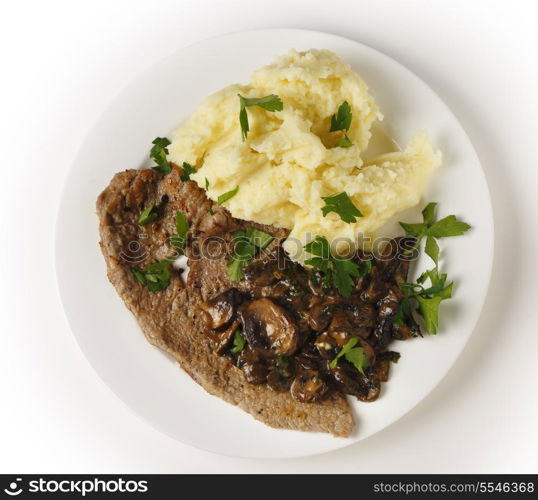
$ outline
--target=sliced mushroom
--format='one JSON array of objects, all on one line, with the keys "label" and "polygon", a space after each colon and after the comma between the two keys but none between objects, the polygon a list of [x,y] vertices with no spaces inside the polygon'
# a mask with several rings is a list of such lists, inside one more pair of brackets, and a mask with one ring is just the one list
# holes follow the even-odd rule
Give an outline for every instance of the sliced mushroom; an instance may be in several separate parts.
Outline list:
[{"label": "sliced mushroom", "polygon": [[388,290],[386,295],[378,302],[378,321],[373,333],[374,342],[376,349],[382,349],[390,342],[393,332],[393,321],[402,299],[402,294],[398,286],[399,285],[392,285]]},{"label": "sliced mushroom", "polygon": [[247,381],[252,384],[257,385],[265,383],[267,381],[268,369],[264,360],[257,351],[254,350],[247,346],[238,356],[237,365],[242,370]]},{"label": "sliced mushroom", "polygon": [[352,334],[361,338],[364,339],[368,338],[375,326],[376,316],[376,310],[373,305],[365,302],[358,297],[351,297],[342,302],[342,309],[346,311],[352,318]]},{"label": "sliced mushroom", "polygon": [[375,363],[372,367],[372,371],[380,382],[386,382],[389,377],[390,367],[390,363],[397,363],[400,357],[399,353],[392,351],[385,351],[377,354]]},{"label": "sliced mushroom", "polygon": [[275,354],[289,355],[293,355],[297,349],[299,336],[297,326],[289,314],[283,308],[267,298],[263,298],[252,301],[240,310],[240,316],[243,326],[244,333],[250,346],[257,349],[265,350],[269,350]]},{"label": "sliced mushroom", "polygon": [[299,353],[294,356],[298,369],[311,370],[317,370],[319,366],[323,364],[323,359],[317,349],[311,344],[306,344]]},{"label": "sliced mushroom", "polygon": [[384,382],[388,381],[389,377],[390,365],[390,361],[386,359],[383,359],[376,362],[372,368],[372,371],[380,382]]},{"label": "sliced mushroom", "polygon": [[223,355],[232,343],[235,333],[238,329],[240,325],[239,321],[234,321],[231,325],[221,332],[215,332],[216,338],[216,348],[215,352],[219,355]]},{"label": "sliced mushroom", "polygon": [[282,356],[278,356],[275,361],[274,365],[271,368],[267,378],[267,383],[270,388],[278,392],[283,392],[289,390],[293,380],[294,373],[293,364],[289,358]]},{"label": "sliced mushroom", "polygon": [[372,381],[372,380],[356,370],[349,364],[340,363],[334,368],[330,368],[328,373],[332,381],[341,392],[354,396],[361,401],[372,401],[378,397],[380,388],[379,381]]},{"label": "sliced mushroom", "polygon": [[304,403],[310,403],[320,400],[326,393],[329,387],[322,377],[319,371],[315,370],[302,370],[292,383],[291,388],[291,395],[296,401]]},{"label": "sliced mushroom", "polygon": [[324,299],[314,296],[312,299],[306,315],[310,328],[316,331],[322,331],[326,329],[331,321],[335,300],[332,298]]},{"label": "sliced mushroom", "polygon": [[232,287],[200,305],[200,308],[203,313],[204,321],[208,329],[216,329],[226,327],[233,319],[242,300],[242,294],[236,289]]}]

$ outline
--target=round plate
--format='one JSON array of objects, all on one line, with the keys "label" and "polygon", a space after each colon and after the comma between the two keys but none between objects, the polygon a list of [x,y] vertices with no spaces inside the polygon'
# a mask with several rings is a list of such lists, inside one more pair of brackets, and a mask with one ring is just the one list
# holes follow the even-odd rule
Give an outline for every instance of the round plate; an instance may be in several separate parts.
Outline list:
[{"label": "round plate", "polygon": [[[417,404],[437,385],[453,364],[469,338],[476,323],[487,291],[492,262],[493,240],[492,214],[486,181],[472,145],[458,121],[437,95],[413,73],[382,53],[356,42],[329,34],[299,30],[264,30],[231,34],[207,40],[184,49],[151,67],[119,96],[102,116],[85,142],[67,179],[57,223],[56,258],[58,280],[65,310],[76,338],[88,360],[105,383],[134,411],[158,429],[183,442],[207,450],[233,456],[274,458],[311,455],[343,447],[363,439],[393,423]],[[442,304],[440,330],[437,335],[394,344],[403,357],[397,365],[393,365],[389,382],[383,385],[381,397],[374,403],[353,402],[357,425],[355,433],[346,439],[323,434],[271,429],[241,410],[207,393],[187,376],[172,359],[147,343],[135,320],[107,280],[104,260],[99,249],[95,200],[117,171],[149,165],[148,155],[152,140],[158,136],[166,136],[194,111],[199,102],[209,94],[231,83],[249,81],[251,73],[290,48],[305,50],[310,48],[329,49],[345,60],[365,79],[385,117],[382,127],[403,146],[418,129],[427,129],[434,144],[443,152],[444,160],[424,194],[424,202],[439,201],[440,216],[455,214],[473,225],[473,229],[465,236],[442,241],[442,264],[456,284],[454,298]],[[398,216],[399,221],[420,221],[420,207]],[[423,269],[431,264],[424,258],[415,269]],[[396,226],[388,224],[385,232],[390,235]]]}]

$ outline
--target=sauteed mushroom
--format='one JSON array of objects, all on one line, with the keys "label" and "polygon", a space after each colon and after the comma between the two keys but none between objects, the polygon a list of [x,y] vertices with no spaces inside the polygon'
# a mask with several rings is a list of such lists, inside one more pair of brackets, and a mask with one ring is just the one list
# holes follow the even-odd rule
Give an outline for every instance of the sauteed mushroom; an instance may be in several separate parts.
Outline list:
[{"label": "sauteed mushroom", "polygon": [[291,355],[297,350],[299,337],[297,327],[290,315],[281,307],[268,298],[262,298],[251,302],[239,312],[243,326],[243,330],[248,342],[254,348],[271,350],[274,354]]},{"label": "sauteed mushroom", "polygon": [[318,370],[302,370],[292,383],[291,388],[291,394],[294,399],[299,402],[308,403],[316,401],[322,398],[328,390],[328,385],[323,379]]},{"label": "sauteed mushroom", "polygon": [[200,305],[200,308],[203,312],[205,321],[207,328],[216,329],[227,326],[233,319],[238,307],[242,300],[242,295],[237,289],[233,288],[225,291]]},{"label": "sauteed mushroom", "polygon": [[[230,289],[205,302],[201,307],[211,335],[217,346],[217,353],[235,360],[248,382],[254,384],[266,384],[275,391],[290,391],[295,401],[312,402],[324,398],[328,391],[335,390],[352,395],[363,401],[373,401],[379,396],[381,383],[388,379],[390,361],[396,361],[398,354],[385,349],[393,338],[405,339],[419,330],[412,316],[405,312],[395,326],[394,319],[403,298],[399,283],[406,280],[409,262],[402,253],[414,243],[413,238],[400,238],[388,243],[379,258],[375,259],[369,254],[359,255],[359,260],[372,260],[371,269],[356,285],[350,297],[344,297],[331,287],[324,287],[317,274],[290,260],[279,246],[275,253],[279,260],[260,261],[253,263],[244,270],[245,278],[239,289]],[[363,373],[355,365],[361,359],[357,352],[343,353],[332,368],[331,363],[351,339],[356,339],[354,346],[362,348],[369,362],[362,367]],[[239,354],[230,349],[234,335],[238,327],[247,341]]]},{"label": "sauteed mushroom", "polygon": [[237,366],[241,368],[247,381],[252,384],[257,385],[265,383],[267,380],[268,370],[264,360],[262,358],[258,352],[247,346],[240,354],[237,361]]},{"label": "sauteed mushroom", "polygon": [[281,392],[289,390],[292,383],[294,374],[293,365],[289,358],[285,356],[277,356],[274,366],[271,368],[267,378],[267,383],[270,388],[278,392]]}]

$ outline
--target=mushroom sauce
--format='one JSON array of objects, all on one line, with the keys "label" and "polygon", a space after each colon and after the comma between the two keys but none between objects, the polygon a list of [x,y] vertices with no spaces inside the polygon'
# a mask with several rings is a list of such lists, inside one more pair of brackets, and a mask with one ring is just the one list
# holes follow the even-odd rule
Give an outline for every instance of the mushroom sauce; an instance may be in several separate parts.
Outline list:
[{"label": "mushroom sauce", "polygon": [[271,258],[258,261],[246,268],[242,282],[206,301],[201,307],[209,334],[214,342],[216,353],[227,358],[242,370],[246,381],[252,384],[266,384],[275,391],[289,391],[296,401],[307,403],[321,400],[331,391],[337,391],[357,397],[360,401],[374,401],[379,396],[381,383],[388,380],[390,362],[397,362],[400,354],[387,349],[393,339],[404,340],[421,333],[410,312],[401,306],[403,297],[399,284],[406,282],[411,257],[405,249],[413,248],[414,238],[406,237],[390,240],[379,255],[363,253],[353,259],[366,270],[355,281],[350,297],[343,297],[335,288],[325,285],[318,271],[305,268],[289,259],[280,246],[276,247]]}]

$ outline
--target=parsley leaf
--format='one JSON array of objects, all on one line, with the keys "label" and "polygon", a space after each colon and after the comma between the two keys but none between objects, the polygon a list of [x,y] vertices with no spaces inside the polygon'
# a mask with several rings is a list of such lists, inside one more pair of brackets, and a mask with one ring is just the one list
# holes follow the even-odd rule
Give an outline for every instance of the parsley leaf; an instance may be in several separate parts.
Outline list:
[{"label": "parsley leaf", "polygon": [[342,147],[347,148],[353,145],[346,132],[349,131],[351,125],[352,117],[351,107],[347,101],[344,101],[339,107],[336,114],[331,117],[331,121],[330,132],[340,131],[344,132],[343,136],[337,143],[335,147]]},{"label": "parsley leaf", "polygon": [[331,123],[330,132],[339,131],[348,131],[351,125],[352,117],[351,107],[347,101],[344,101],[339,107],[336,114],[331,117]]},{"label": "parsley leaf", "polygon": [[364,370],[366,368],[370,365],[370,359],[366,356],[364,348],[360,347],[357,347],[350,350],[345,356],[346,360],[354,365],[357,370],[363,375],[365,375]]},{"label": "parsley leaf", "polygon": [[235,331],[233,342],[233,347],[231,350],[232,353],[240,353],[244,348],[246,343],[246,339],[245,338],[241,331],[239,329]]},{"label": "parsley leaf", "polygon": [[246,107],[257,106],[270,112],[278,111],[282,111],[283,107],[283,104],[281,100],[278,96],[273,94],[260,98],[246,98],[238,94],[240,102],[240,111],[239,118],[243,142],[247,137],[249,131],[250,131]]},{"label": "parsley leaf", "polygon": [[167,147],[172,143],[166,138],[162,138],[158,137],[152,141],[153,146],[150,151],[150,157],[157,163],[157,167],[152,167],[152,169],[159,173],[163,174],[167,174],[171,172],[171,168],[170,164],[167,159],[167,154],[169,153]]},{"label": "parsley leaf", "polygon": [[139,283],[147,287],[152,292],[162,291],[168,287],[170,280],[170,266],[171,262],[167,260],[157,261],[147,266],[143,269],[131,268],[133,274]]},{"label": "parsley leaf", "polygon": [[353,144],[347,135],[347,134],[344,133],[344,137],[343,137],[337,142],[336,147],[340,147],[347,148],[352,146]]},{"label": "parsley leaf", "polygon": [[205,190],[208,190],[209,188],[209,182],[206,176],[205,181]]},{"label": "parsley leaf", "polygon": [[336,368],[338,361],[341,357],[345,355],[358,343],[358,338],[356,337],[352,337],[337,354],[335,358],[330,362],[329,367],[332,368]]},{"label": "parsley leaf", "polygon": [[323,277],[323,283],[327,286],[334,285],[342,296],[346,297],[350,296],[355,282],[353,279],[362,275],[362,272],[369,272],[370,267],[365,265],[361,273],[361,268],[354,261],[337,258],[331,254],[329,243],[325,237],[316,236],[316,238],[304,247],[307,252],[313,255],[312,258],[305,260],[305,264],[309,265],[320,271]]},{"label": "parsley leaf", "polygon": [[432,224],[427,230],[427,235],[431,236],[435,238],[458,236],[462,235],[472,227],[463,221],[459,221],[454,215],[450,215]]},{"label": "parsley leaf", "polygon": [[138,220],[138,224],[143,226],[148,224],[156,220],[159,216],[158,209],[155,205],[150,205],[141,213]]},{"label": "parsley leaf", "polygon": [[242,108],[253,106],[258,106],[270,112],[279,111],[283,111],[283,104],[281,100],[277,95],[273,94],[260,98],[246,98],[238,94],[240,100],[240,104]]},{"label": "parsley leaf", "polygon": [[228,263],[228,267],[227,274],[230,281],[235,282],[240,281],[244,276],[242,269],[246,266],[245,261],[238,259],[231,258]]},{"label": "parsley leaf", "polygon": [[450,215],[436,222],[436,213],[437,203],[431,202],[422,210],[423,222],[410,224],[401,222],[399,223],[406,233],[406,235],[416,238],[416,242],[411,249],[406,250],[405,254],[411,254],[419,247],[424,237],[426,239],[426,246],[425,251],[437,265],[439,256],[439,247],[435,239],[462,235],[472,227],[470,225],[457,219],[455,215]]},{"label": "parsley leaf", "polygon": [[438,263],[439,251],[439,247],[434,237],[430,236],[428,236],[426,240],[425,251],[426,254],[434,261],[437,266]]},{"label": "parsley leaf", "polygon": [[365,355],[364,348],[355,346],[358,342],[358,338],[355,337],[350,339],[338,353],[334,359],[330,362],[329,367],[335,369],[340,358],[344,356],[346,360],[354,365],[355,367],[361,374],[365,375],[364,371],[370,364],[369,358]]},{"label": "parsley leaf", "polygon": [[438,311],[440,303],[443,298],[436,296],[429,298],[422,297],[421,295],[416,295],[415,297],[418,302],[419,306],[419,313],[423,316],[425,323],[426,329],[429,333],[434,334],[436,333],[438,326]]},{"label": "parsley leaf", "polygon": [[253,227],[248,227],[246,231],[236,231],[233,236],[234,246],[234,250],[233,254],[228,261],[228,276],[231,281],[239,281],[244,277],[243,268],[246,267],[259,250],[266,248],[274,239],[271,235]]},{"label": "parsley leaf", "polygon": [[170,239],[171,244],[177,249],[183,252],[187,239],[187,235],[189,228],[189,224],[184,214],[180,211],[176,211],[176,234],[172,235]]},{"label": "parsley leaf", "polygon": [[236,186],[236,188],[232,190],[222,194],[218,196],[217,203],[220,205],[232,198],[232,197],[236,195],[239,190],[239,186]]},{"label": "parsley leaf", "polygon": [[358,265],[350,260],[332,259],[332,270],[333,282],[336,287],[343,296],[347,297],[351,295],[355,282],[353,278],[359,277],[359,270]]},{"label": "parsley leaf", "polygon": [[[418,306],[418,311],[423,318],[428,333],[432,334],[436,333],[439,325],[438,312],[441,301],[452,297],[453,282],[446,285],[447,275],[444,273],[440,275],[437,267],[426,271],[418,278],[416,284],[410,283],[405,283],[399,284],[404,294],[404,299],[397,312],[394,323],[398,326],[403,325],[403,318],[404,314],[410,315],[410,300],[414,299]],[[429,279],[430,283],[430,287],[426,289],[423,285]]]},{"label": "parsley leaf", "polygon": [[186,181],[190,180],[190,175],[197,172],[197,170],[188,163],[187,162],[183,162],[182,167],[182,173],[180,177],[181,181]]},{"label": "parsley leaf", "polygon": [[328,240],[324,237],[317,236],[314,240],[305,245],[304,247],[307,252],[312,254],[325,260],[331,258],[330,246]]},{"label": "parsley leaf", "polygon": [[321,209],[324,217],[331,212],[336,212],[345,223],[355,223],[358,217],[363,217],[363,215],[357,207],[353,203],[345,191],[337,195],[330,197],[322,197],[326,205]]},{"label": "parsley leaf", "polygon": [[269,234],[268,234],[251,226],[247,228],[246,235],[252,244],[254,244],[257,248],[262,249],[266,248],[273,240],[275,238]]}]

